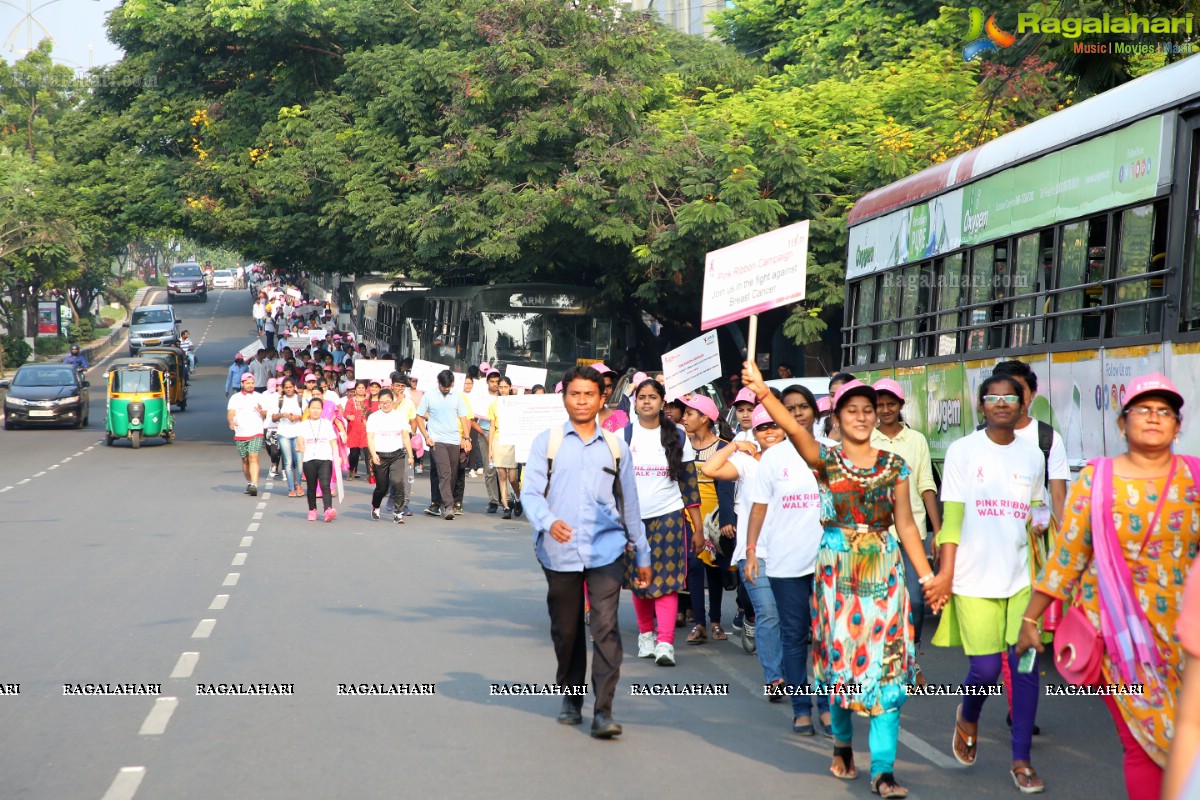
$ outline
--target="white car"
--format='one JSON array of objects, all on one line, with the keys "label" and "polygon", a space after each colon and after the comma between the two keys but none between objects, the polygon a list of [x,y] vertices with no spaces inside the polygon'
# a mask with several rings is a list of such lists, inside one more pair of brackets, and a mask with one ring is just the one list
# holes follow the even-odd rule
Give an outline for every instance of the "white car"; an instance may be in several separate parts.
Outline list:
[{"label": "white car", "polygon": [[213,274],[213,289],[223,288],[232,289],[236,288],[237,283],[237,279],[233,272],[229,270],[216,270]]}]

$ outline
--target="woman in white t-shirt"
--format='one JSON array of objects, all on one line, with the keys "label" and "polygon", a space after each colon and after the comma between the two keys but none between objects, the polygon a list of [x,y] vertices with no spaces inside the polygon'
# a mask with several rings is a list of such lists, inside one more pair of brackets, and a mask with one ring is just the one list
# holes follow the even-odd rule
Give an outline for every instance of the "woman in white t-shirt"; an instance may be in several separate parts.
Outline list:
[{"label": "woman in white t-shirt", "polygon": [[659,666],[675,666],[674,641],[679,592],[686,587],[689,528],[689,516],[692,530],[700,530],[700,498],[692,449],[682,431],[663,415],[665,388],[656,381],[647,378],[636,387],[634,397],[635,419],[625,429],[625,437],[630,449],[641,512],[654,565],[654,577],[649,586],[639,589],[627,575],[626,586],[632,590],[639,631],[638,658],[654,657]]},{"label": "woman in white t-shirt", "polygon": [[[1037,446],[1014,434],[1025,405],[1023,387],[1009,375],[991,375],[979,388],[979,410],[987,426],[953,443],[945,456],[942,491],[945,518],[937,542],[941,549],[941,569],[929,590],[938,594],[951,593],[932,643],[939,646],[962,646],[970,661],[964,686],[992,686],[1000,675],[1002,659],[1008,658],[1013,679],[1012,693],[1011,778],[1022,793],[1040,792],[1045,785],[1031,766],[1030,753],[1039,689],[1036,660],[1032,670],[1021,674],[1015,649],[1031,594],[1031,569],[1036,573],[1045,559],[1038,552],[1042,534],[1049,522],[1049,509],[1044,504],[1044,458]],[[975,763],[980,716],[986,697],[966,696],[958,709],[952,743],[954,758],[968,766]]]},{"label": "woman in white t-shirt", "polygon": [[303,497],[304,491],[301,487],[301,470],[299,453],[296,443],[296,425],[304,418],[304,407],[300,396],[296,390],[296,381],[290,377],[283,380],[281,394],[269,417],[277,426],[283,473],[287,479],[289,497]]},{"label": "woman in white t-shirt", "polygon": [[303,470],[306,482],[309,521],[317,521],[316,501],[318,485],[321,491],[325,522],[332,522],[337,513],[333,506],[333,495],[331,491],[331,479],[337,441],[337,435],[332,421],[322,417],[323,401],[319,398],[313,398],[308,405],[306,418],[296,425],[297,445],[303,459]]},{"label": "woman in white t-shirt", "polygon": [[268,379],[266,390],[261,396],[261,405],[269,412],[264,420],[264,448],[267,452],[270,460],[269,478],[276,478],[279,470],[282,454],[278,439],[278,424],[270,410],[277,408],[280,397],[278,389],[278,380],[272,377]]}]

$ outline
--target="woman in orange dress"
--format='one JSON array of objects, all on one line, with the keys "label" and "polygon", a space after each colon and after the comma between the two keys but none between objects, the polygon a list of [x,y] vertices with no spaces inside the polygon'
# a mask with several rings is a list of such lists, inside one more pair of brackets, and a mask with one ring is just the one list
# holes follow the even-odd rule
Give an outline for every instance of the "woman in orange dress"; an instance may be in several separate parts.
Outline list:
[{"label": "woman in orange dress", "polygon": [[[1165,376],[1158,373],[1137,378],[1130,384],[1118,425],[1129,447],[1112,461],[1113,516],[1117,540],[1132,579],[1132,593],[1148,624],[1149,639],[1158,662],[1155,666],[1138,668],[1139,677],[1132,682],[1118,655],[1104,649],[1101,684],[1144,683],[1145,693],[1103,698],[1113,718],[1124,749],[1124,769],[1128,796],[1133,800],[1159,800],[1166,757],[1171,745],[1185,654],[1176,631],[1184,585],[1200,544],[1200,493],[1195,459],[1179,458],[1170,449],[1182,423],[1183,397]],[[1100,599],[1091,520],[1092,488],[1096,466],[1095,461],[1083,470],[1070,491],[1063,520],[1025,614],[1018,645],[1020,654],[1032,647],[1043,650],[1036,622],[1054,598],[1081,605],[1095,630],[1112,634],[1114,627],[1107,612],[1101,629]]]}]

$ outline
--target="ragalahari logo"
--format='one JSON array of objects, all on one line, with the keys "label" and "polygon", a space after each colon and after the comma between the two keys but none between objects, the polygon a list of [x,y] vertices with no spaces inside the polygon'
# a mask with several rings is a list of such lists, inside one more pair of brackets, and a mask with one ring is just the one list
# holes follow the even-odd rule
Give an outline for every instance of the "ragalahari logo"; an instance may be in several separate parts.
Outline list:
[{"label": "ragalahari logo", "polygon": [[998,52],[999,48],[1007,48],[1015,42],[1016,37],[1000,29],[996,23],[994,14],[985,18],[984,12],[979,7],[970,7],[969,20],[970,25],[967,37],[969,42],[962,50],[964,61],[969,62],[988,51]]}]

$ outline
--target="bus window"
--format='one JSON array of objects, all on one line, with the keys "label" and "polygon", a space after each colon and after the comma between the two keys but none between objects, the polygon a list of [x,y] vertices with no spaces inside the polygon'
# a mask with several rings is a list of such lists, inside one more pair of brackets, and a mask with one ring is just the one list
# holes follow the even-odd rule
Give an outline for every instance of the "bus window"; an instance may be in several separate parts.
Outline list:
[{"label": "bus window", "polygon": [[[1059,293],[1056,305],[1056,311],[1073,311],[1102,305],[1102,287],[1091,284],[1102,279],[1105,273],[1107,217],[1095,217],[1091,219],[1064,225],[1060,245],[1060,256],[1057,288],[1061,289],[1079,286],[1085,287],[1078,290]],[[1056,341],[1076,341],[1098,338],[1100,334],[1100,314],[1076,314],[1056,318],[1054,329]]]},{"label": "bus window", "polygon": [[937,356],[950,355],[958,352],[958,333],[954,330],[959,324],[958,309],[962,292],[963,277],[962,253],[956,253],[941,260],[941,270],[934,270],[939,284],[938,310],[946,313],[940,314],[938,319]]},{"label": "bus window", "polygon": [[853,340],[860,345],[855,348],[853,363],[860,366],[869,364],[871,349],[869,345],[861,344],[870,340],[872,328],[870,324],[874,317],[875,292],[876,276],[869,276],[858,283],[856,300],[854,308],[853,325],[858,326]]},{"label": "bus window", "polygon": [[874,348],[876,362],[890,362],[894,357],[895,342],[898,329],[896,322],[899,313],[900,301],[904,289],[901,271],[893,271],[880,276],[882,287],[879,299],[879,319],[882,323],[875,326],[875,334],[873,338],[881,340]]},{"label": "bus window", "polygon": [[912,319],[929,311],[930,283],[928,272],[931,265],[927,263],[923,265],[911,265],[904,270],[901,283],[903,292],[900,303],[900,334],[901,340],[898,346],[898,360],[912,360],[925,357],[927,353],[927,340],[923,337],[917,338],[918,334],[926,330],[926,322]]},{"label": "bus window", "polygon": [[[1042,239],[1048,232],[1028,234],[1019,238],[1016,243],[1016,258],[1007,290],[1008,296],[1015,298],[1009,305],[1008,319],[1014,320],[1031,318],[1037,315],[1035,294],[1037,290],[1038,272],[1039,263],[1042,255]],[[1007,347],[1024,347],[1040,341],[1040,330],[1032,322],[1014,322],[1008,326]]]},{"label": "bus window", "polygon": [[[974,306],[980,303],[987,303],[995,299],[997,279],[1002,279],[1006,265],[1006,244],[977,247],[972,253],[972,270],[970,278],[970,290],[967,297],[967,304]],[[990,305],[972,308],[968,311],[969,324],[973,329],[967,332],[967,351],[974,352],[992,349],[998,346],[997,336],[999,328],[985,326],[994,319],[995,307]]]},{"label": "bus window", "polygon": [[[1183,311],[1185,329],[1191,330],[1200,328],[1200,130],[1192,134],[1192,151],[1190,185],[1187,206],[1187,219],[1184,227],[1185,249],[1185,272],[1190,284]],[[1190,259],[1190,268],[1186,267]]]},{"label": "bus window", "polygon": [[[1148,204],[1123,211],[1119,227],[1120,236],[1116,261],[1116,278],[1130,277],[1165,268],[1165,213],[1157,213],[1154,205]],[[1112,336],[1116,337],[1145,335],[1160,330],[1162,310],[1159,304],[1144,304],[1128,308],[1117,309],[1114,313]],[[1162,295],[1163,280],[1159,278],[1117,283],[1115,301],[1119,303],[1136,301]]]}]

